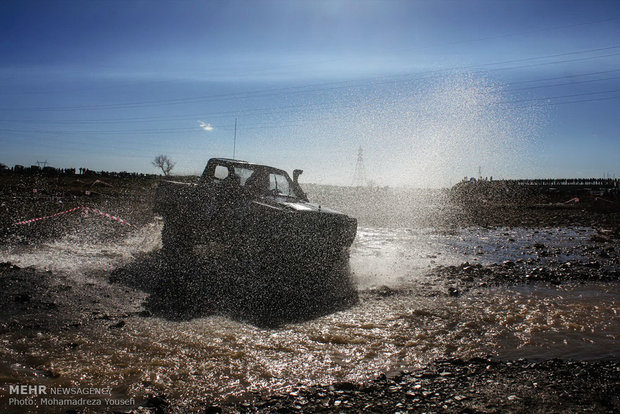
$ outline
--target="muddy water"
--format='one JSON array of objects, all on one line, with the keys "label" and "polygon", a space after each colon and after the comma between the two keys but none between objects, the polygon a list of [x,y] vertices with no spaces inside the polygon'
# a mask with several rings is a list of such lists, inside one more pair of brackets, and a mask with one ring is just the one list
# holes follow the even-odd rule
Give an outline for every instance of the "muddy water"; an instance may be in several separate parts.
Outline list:
[{"label": "muddy water", "polygon": [[[489,354],[504,358],[567,358],[590,359],[620,356],[619,284],[565,284],[555,287],[536,285],[474,289],[458,297],[448,296],[441,281],[425,275],[427,270],[437,265],[456,264],[465,261],[486,263],[535,257],[533,242],[543,243],[556,254],[553,260],[578,260],[592,231],[588,229],[506,230],[460,230],[449,233],[426,230],[361,228],[351,254],[351,265],[360,294],[360,303],[349,309],[301,323],[292,323],[276,329],[265,329],[222,316],[208,316],[179,321],[168,318],[127,315],[122,329],[110,329],[98,323],[84,324],[80,329],[8,332],[0,335],[1,382],[83,386],[112,386],[116,396],[143,396],[148,393],[163,394],[181,404],[242,395],[249,392],[272,392],[303,384],[327,383],[340,380],[361,380],[398,369],[419,367],[438,357],[470,357]],[[158,248],[157,225],[110,244],[80,243],[79,236],[33,248],[2,249],[0,260],[23,266],[33,266],[80,280],[98,277],[130,261],[135,254]]]}]

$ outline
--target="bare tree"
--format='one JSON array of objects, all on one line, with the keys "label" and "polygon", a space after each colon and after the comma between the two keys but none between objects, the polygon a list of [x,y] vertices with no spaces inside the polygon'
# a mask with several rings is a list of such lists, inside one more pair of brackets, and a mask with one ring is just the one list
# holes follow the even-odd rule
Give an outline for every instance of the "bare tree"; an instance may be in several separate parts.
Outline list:
[{"label": "bare tree", "polygon": [[155,167],[160,168],[165,176],[168,176],[175,165],[175,163],[166,155],[161,154],[161,155],[156,156],[152,163]]}]

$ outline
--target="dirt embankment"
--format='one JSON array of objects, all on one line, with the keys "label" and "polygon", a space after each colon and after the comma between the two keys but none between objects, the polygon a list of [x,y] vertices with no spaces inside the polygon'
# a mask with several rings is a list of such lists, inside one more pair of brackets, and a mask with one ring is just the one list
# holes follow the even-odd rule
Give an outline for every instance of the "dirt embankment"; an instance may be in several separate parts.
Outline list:
[{"label": "dirt embankment", "polygon": [[[14,225],[16,222],[55,215],[75,208],[90,207],[123,219],[137,226],[141,226],[153,220],[152,208],[157,180],[152,178],[128,178],[92,176],[61,176],[53,177],[34,175],[6,174],[0,174],[0,244],[27,244],[62,236],[79,227],[83,210],[73,211],[32,224]],[[115,229],[114,233],[121,235],[125,232]],[[104,227],[96,229],[105,233]],[[109,232],[103,236],[110,236],[113,232]]]},{"label": "dirt embankment", "polygon": [[505,203],[481,203],[461,204],[449,221],[459,227],[469,227],[473,226],[490,227],[566,227],[577,226],[611,230],[620,236],[620,203],[609,203],[604,201],[586,200],[569,204],[559,203],[548,203],[544,204],[536,203],[517,204]]},{"label": "dirt embankment", "polygon": [[450,190],[448,196],[451,203],[458,207],[450,220],[457,226],[510,227],[544,227],[575,226],[614,229],[617,235],[620,231],[620,194],[617,188],[603,188],[595,189],[576,186],[560,188],[551,188],[544,186],[525,186],[503,181],[476,181],[459,183]]}]

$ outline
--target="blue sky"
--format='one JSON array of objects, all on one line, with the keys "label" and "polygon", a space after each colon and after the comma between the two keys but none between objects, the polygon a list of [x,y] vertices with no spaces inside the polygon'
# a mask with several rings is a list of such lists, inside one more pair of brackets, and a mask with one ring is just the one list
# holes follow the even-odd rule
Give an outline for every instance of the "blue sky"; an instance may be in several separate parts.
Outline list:
[{"label": "blue sky", "polygon": [[177,161],[176,173],[198,173],[211,156],[231,156],[235,117],[238,121],[237,157],[287,168],[304,168],[304,181],[350,185],[359,145],[363,147],[367,178],[382,185],[445,186],[477,173],[498,178],[620,175],[620,120],[620,3],[616,1],[101,1],[8,1],[0,5],[0,163],[30,165],[42,159],[57,167],[85,167],[97,170],[156,172],[149,162],[160,152]]}]

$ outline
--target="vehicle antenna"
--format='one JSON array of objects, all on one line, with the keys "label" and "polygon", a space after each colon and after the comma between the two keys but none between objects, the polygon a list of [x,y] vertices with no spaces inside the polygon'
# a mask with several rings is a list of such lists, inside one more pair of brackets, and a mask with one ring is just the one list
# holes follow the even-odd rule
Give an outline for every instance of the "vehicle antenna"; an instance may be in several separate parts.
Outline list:
[{"label": "vehicle antenna", "polygon": [[235,159],[236,147],[236,141],[237,123],[237,118],[235,118],[234,136],[233,151],[233,157],[232,155],[233,160]]}]

